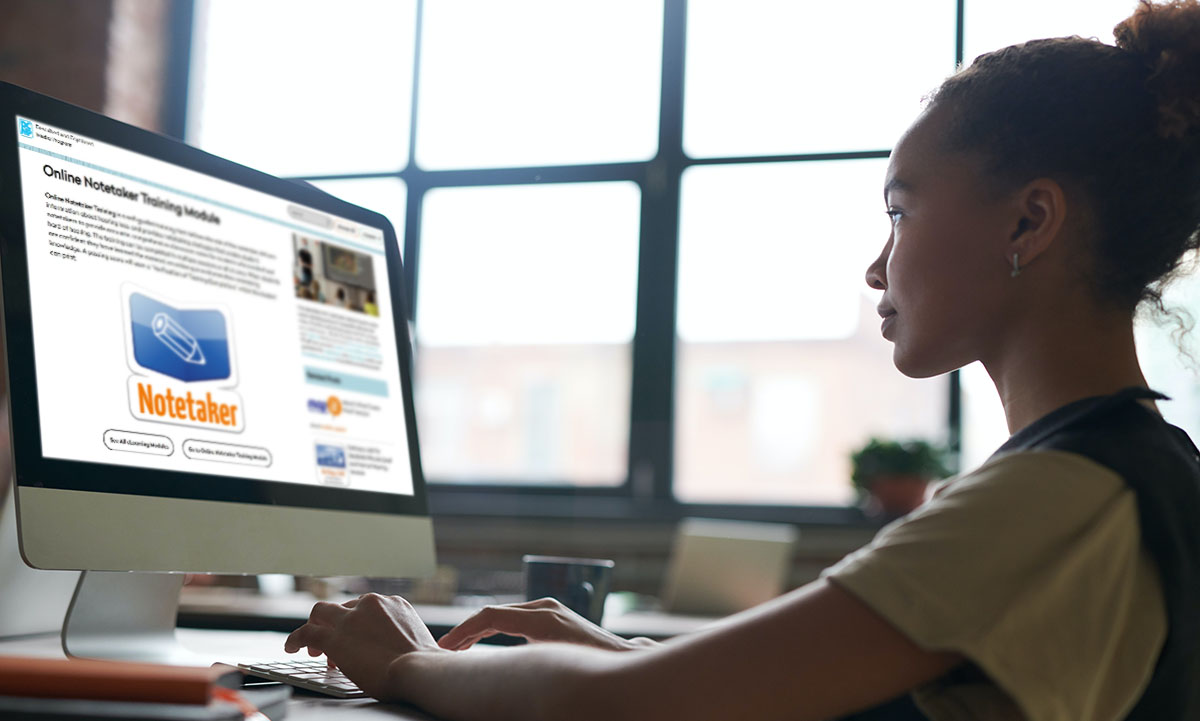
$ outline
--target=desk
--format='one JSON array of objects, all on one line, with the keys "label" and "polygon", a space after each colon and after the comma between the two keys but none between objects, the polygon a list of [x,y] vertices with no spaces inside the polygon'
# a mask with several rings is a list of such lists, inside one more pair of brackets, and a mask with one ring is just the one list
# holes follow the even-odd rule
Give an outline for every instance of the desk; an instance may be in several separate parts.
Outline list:
[{"label": "desk", "polygon": [[[268,597],[239,593],[224,589],[188,589],[181,600],[180,622],[207,626],[203,628],[178,628],[177,633],[181,645],[203,657],[231,661],[295,658],[282,652],[285,636],[306,619],[314,601],[310,594],[299,593]],[[371,699],[335,699],[301,693],[296,694],[289,703],[287,719],[319,719],[355,721],[387,720],[392,721],[438,721],[434,717],[408,706],[383,704]],[[605,628],[624,636],[644,636],[661,639],[699,629],[715,620],[707,617],[679,616],[656,612],[630,611],[605,619]],[[63,657],[57,633],[27,638],[0,640],[0,654],[56,658]],[[437,635],[460,622],[476,610],[470,607],[425,605],[415,605],[416,610]],[[502,653],[503,649],[482,644],[467,653]],[[243,630],[217,630],[221,622]],[[270,628],[275,630],[248,630]]]}]

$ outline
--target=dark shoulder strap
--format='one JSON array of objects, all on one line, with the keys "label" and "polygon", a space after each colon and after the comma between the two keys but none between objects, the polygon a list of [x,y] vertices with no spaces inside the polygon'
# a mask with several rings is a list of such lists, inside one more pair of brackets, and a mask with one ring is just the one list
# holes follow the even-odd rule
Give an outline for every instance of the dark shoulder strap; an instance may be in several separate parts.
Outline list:
[{"label": "dark shoulder strap", "polygon": [[1147,687],[1126,721],[1158,721],[1162,719],[1191,719],[1200,717],[1200,565],[1200,454],[1188,435],[1136,401],[1143,398],[1166,398],[1145,388],[1130,388],[1113,395],[1083,400],[1055,411],[1014,435],[1001,451],[1052,449],[1081,455],[1117,473],[1135,494],[1142,541],[1159,568],[1169,632]]},{"label": "dark shoulder strap", "polygon": [[1170,400],[1166,395],[1145,387],[1130,387],[1110,395],[1087,398],[1071,403],[1048,414],[1015,434],[996,451],[999,453],[1029,449],[1039,445],[1048,438],[1084,420],[1101,415],[1109,411],[1122,408],[1131,402],[1144,399],[1161,400]]}]

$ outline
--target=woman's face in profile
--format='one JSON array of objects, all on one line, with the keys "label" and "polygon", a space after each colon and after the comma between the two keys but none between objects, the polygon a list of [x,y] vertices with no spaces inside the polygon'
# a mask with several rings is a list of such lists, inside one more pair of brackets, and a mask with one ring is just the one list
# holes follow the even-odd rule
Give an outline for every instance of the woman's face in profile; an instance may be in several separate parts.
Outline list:
[{"label": "woman's face in profile", "polygon": [[885,178],[884,197],[892,229],[880,256],[867,269],[867,284],[884,291],[879,306],[883,336],[894,344],[893,361],[899,370],[910,377],[928,377],[944,373],[984,357],[1009,321],[1005,300],[1012,291],[1011,257],[1005,257],[1012,203],[986,193],[981,161],[966,153],[950,153],[942,148],[947,112],[935,107],[918,118],[893,149]]}]

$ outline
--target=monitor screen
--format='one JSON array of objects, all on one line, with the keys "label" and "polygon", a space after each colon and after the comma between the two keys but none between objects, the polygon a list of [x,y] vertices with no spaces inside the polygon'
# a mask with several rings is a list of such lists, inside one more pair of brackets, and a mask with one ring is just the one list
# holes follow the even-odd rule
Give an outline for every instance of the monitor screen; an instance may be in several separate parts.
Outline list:
[{"label": "monitor screen", "polygon": [[[3,281],[4,370],[8,383],[21,550],[27,562],[39,568],[395,576],[427,571],[433,564],[431,528],[414,418],[407,297],[396,232],[383,216],[342,201],[307,184],[272,177],[169,139],[10,85],[0,85],[0,275]],[[339,538],[356,551],[307,538]]]},{"label": "monitor screen", "polygon": [[11,85],[0,82],[0,265],[3,343],[0,359],[8,393],[0,408],[10,416],[11,469],[20,556],[34,568],[83,570],[63,623],[63,648],[73,656],[180,659],[173,635],[181,575],[156,572],[279,573],[310,575],[421,576],[434,570],[434,548],[414,419],[405,283],[396,233],[383,216],[337,199],[311,186],[266,175],[163,137]]},{"label": "monitor screen", "polygon": [[392,293],[388,282],[383,230],[142,154],[32,117],[15,116],[28,267],[29,297],[42,455],[47,458],[403,495],[413,494]]}]

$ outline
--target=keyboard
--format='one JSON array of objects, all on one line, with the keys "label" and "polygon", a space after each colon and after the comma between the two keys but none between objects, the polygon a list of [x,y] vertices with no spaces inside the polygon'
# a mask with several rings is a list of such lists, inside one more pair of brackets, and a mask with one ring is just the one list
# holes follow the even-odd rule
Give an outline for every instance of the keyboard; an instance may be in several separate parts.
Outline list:
[{"label": "keyboard", "polygon": [[366,694],[361,690],[339,670],[329,668],[325,659],[274,662],[253,664],[238,664],[237,668],[246,674],[283,683],[299,688],[341,698],[352,698],[361,697]]}]

